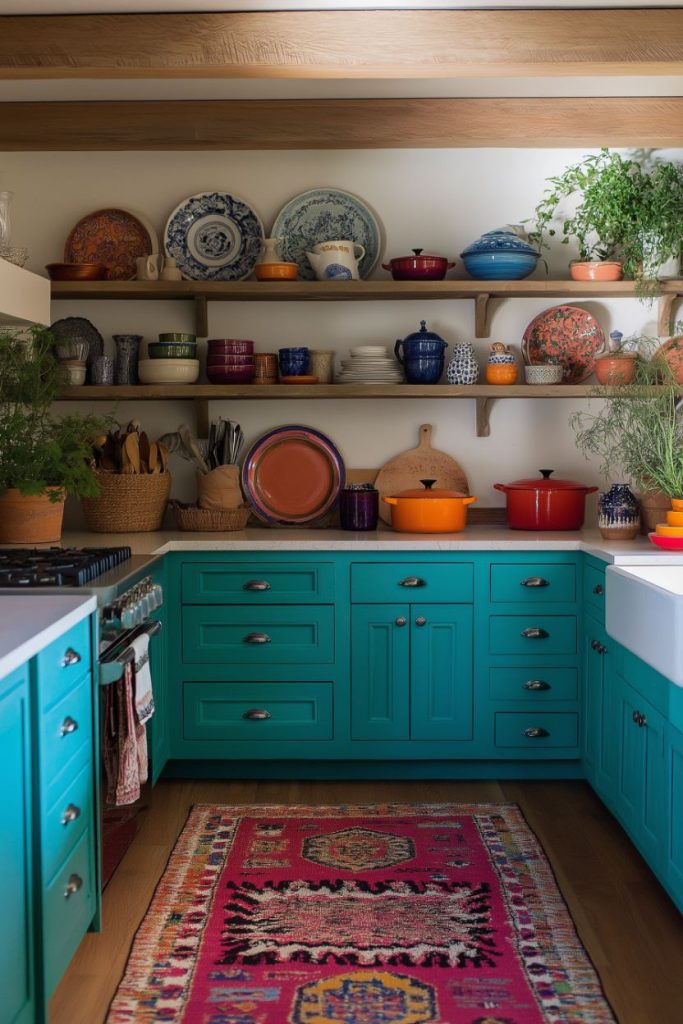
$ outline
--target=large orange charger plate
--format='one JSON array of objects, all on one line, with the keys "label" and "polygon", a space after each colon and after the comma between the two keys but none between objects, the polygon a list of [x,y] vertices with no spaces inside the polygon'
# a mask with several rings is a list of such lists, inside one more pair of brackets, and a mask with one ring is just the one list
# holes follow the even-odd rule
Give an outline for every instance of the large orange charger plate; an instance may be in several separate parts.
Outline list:
[{"label": "large orange charger plate", "polygon": [[243,462],[242,481],[244,493],[258,516],[265,521],[289,525],[310,522],[321,517],[335,506],[344,482],[344,465],[342,457],[333,442],[325,435],[311,428],[299,425],[288,425],[268,432],[253,445]]},{"label": "large orange charger plate", "polygon": [[532,320],[524,332],[522,350],[525,363],[532,365],[540,365],[555,361],[560,362],[563,368],[563,384],[581,383],[593,372],[596,355],[604,345],[605,339],[602,329],[594,316],[582,308],[569,305],[559,305],[547,309]]},{"label": "large orange charger plate", "polygon": [[102,264],[108,267],[107,280],[130,280],[136,277],[136,257],[150,255],[154,250],[153,240],[149,231],[139,219],[125,210],[111,208],[96,211],[85,216],[73,227],[65,243],[64,262]]}]

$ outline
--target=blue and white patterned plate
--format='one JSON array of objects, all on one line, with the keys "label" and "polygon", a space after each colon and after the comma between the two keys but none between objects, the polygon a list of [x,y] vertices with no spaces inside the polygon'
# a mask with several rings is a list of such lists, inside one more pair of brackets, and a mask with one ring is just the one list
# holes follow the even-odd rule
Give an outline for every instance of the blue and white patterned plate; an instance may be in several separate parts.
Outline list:
[{"label": "blue and white patterned plate", "polygon": [[283,260],[298,263],[300,277],[308,281],[316,278],[305,252],[320,242],[338,240],[346,240],[358,242],[365,248],[365,255],[359,262],[359,276],[367,279],[380,256],[380,228],[370,209],[355,195],[341,190],[330,188],[320,188],[307,191],[291,199],[278,213],[270,235],[282,238],[281,251]]},{"label": "blue and white patterned plate", "polygon": [[171,213],[165,228],[164,241],[166,254],[174,258],[183,276],[191,280],[237,281],[245,279],[252,271],[261,251],[264,233],[260,217],[242,200],[225,192],[204,192],[189,197],[181,202]]}]

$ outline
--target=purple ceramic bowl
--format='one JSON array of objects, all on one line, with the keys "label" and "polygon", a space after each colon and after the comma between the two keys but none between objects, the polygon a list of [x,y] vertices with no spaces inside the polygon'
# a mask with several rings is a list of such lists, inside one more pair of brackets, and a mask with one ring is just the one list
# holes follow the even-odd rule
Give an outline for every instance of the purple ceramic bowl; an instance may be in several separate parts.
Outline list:
[{"label": "purple ceramic bowl", "polygon": [[246,367],[251,367],[255,366],[253,356],[245,355],[226,355],[209,353],[207,357],[207,365],[219,366]]},{"label": "purple ceramic bowl", "polygon": [[227,367],[207,366],[207,377],[211,383],[252,383],[254,376],[254,372],[253,367]]},{"label": "purple ceramic bowl", "polygon": [[250,340],[232,339],[210,339],[206,342],[210,353],[239,354],[253,354],[254,342]]}]

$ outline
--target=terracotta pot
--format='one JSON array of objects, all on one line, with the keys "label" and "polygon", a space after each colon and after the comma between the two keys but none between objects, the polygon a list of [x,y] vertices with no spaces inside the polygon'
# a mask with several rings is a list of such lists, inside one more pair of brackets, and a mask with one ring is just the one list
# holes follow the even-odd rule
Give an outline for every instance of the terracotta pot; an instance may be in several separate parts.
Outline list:
[{"label": "terracotta pot", "polygon": [[463,495],[456,491],[440,489],[433,489],[434,480],[422,480],[425,489],[411,489],[403,491],[395,496],[384,496],[381,500],[391,506],[391,525],[397,532],[444,533],[458,532],[464,529],[466,522],[466,507],[476,501],[476,497]]},{"label": "terracotta pot", "polygon": [[655,490],[650,490],[638,495],[640,503],[641,517],[641,534],[645,535],[656,530],[656,525],[664,521],[668,512],[673,506],[672,500],[662,492]]},{"label": "terracotta pot", "polygon": [[612,260],[598,261],[577,261],[570,262],[570,276],[573,280],[582,281],[618,281],[623,279],[623,268],[621,262]]},{"label": "terracotta pot", "polygon": [[585,496],[598,490],[597,486],[587,486],[577,482],[550,478],[552,470],[540,470],[542,478],[515,481],[509,484],[494,484],[494,488],[506,494],[508,525],[512,529],[543,531],[548,530],[579,530],[583,525],[585,514]]},{"label": "terracotta pot", "polygon": [[[51,501],[47,493],[37,496],[24,496],[16,489],[9,489],[0,496],[0,543],[11,544],[32,544],[51,543],[60,541],[64,508],[64,498],[58,501]],[[53,491],[59,491],[59,488],[49,488]]]},{"label": "terracotta pot", "polygon": [[630,384],[635,374],[637,359],[631,356],[616,354],[611,354],[598,357],[595,362],[594,370],[597,381],[604,385],[614,386]]}]

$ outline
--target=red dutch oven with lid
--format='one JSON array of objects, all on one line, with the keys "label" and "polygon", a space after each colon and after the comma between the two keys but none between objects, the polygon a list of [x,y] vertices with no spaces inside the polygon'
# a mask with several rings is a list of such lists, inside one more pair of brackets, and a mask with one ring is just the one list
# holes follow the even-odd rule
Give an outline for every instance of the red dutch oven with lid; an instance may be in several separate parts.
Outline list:
[{"label": "red dutch oven with lid", "polygon": [[580,530],[583,525],[585,514],[585,496],[598,490],[597,486],[589,486],[573,481],[550,478],[553,470],[541,469],[541,478],[520,480],[507,484],[494,483],[494,488],[506,494],[508,524],[511,529],[542,531]]},{"label": "red dutch oven with lid", "polygon": [[413,255],[391,259],[388,264],[382,263],[383,269],[390,271],[394,280],[442,280],[448,271],[455,266],[455,262],[451,261],[444,257],[423,254],[423,249],[413,249]]}]

